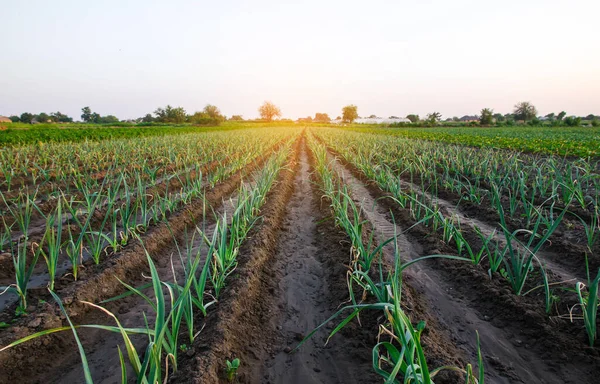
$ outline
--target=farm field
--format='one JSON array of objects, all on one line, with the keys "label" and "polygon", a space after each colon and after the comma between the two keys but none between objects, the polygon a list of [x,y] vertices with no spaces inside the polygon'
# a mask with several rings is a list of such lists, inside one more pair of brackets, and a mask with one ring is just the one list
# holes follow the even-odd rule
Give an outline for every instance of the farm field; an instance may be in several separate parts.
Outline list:
[{"label": "farm field", "polygon": [[51,139],[4,141],[0,156],[0,383],[69,383],[73,382],[206,383],[596,383],[600,365],[600,352],[597,332],[600,276],[600,138],[597,130],[539,128],[465,129],[396,129],[304,126],[250,127],[243,125],[142,136],[56,142]]},{"label": "farm field", "polygon": [[[515,127],[460,127],[404,128],[374,129],[375,132],[410,138],[437,141],[452,144],[466,145],[476,147],[494,147],[540,154],[548,154],[571,157],[600,157],[600,128],[594,127],[535,127],[517,126]],[[359,128],[358,131],[366,131]]]}]

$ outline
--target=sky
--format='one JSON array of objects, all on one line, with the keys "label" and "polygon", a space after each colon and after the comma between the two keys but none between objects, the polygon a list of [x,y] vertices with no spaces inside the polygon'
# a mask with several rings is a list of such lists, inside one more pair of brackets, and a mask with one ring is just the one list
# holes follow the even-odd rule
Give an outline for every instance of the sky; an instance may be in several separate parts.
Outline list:
[{"label": "sky", "polygon": [[569,115],[600,114],[600,0],[499,0],[426,0],[364,1],[342,0],[267,1],[119,0],[89,1],[73,0],[0,0],[0,115],[62,111],[79,120],[82,106],[104,115],[111,114],[123,119],[140,117],[168,104],[185,108],[190,114],[210,103],[218,106],[225,115],[240,114],[247,118],[258,117],[257,107],[268,99],[280,107],[284,118],[297,118],[324,112],[335,118],[346,104],[356,104],[360,116],[405,116],[413,112],[422,116],[437,110],[444,118],[478,113],[483,108],[491,108],[500,113],[509,113],[518,101],[531,101],[541,114],[566,110]]}]

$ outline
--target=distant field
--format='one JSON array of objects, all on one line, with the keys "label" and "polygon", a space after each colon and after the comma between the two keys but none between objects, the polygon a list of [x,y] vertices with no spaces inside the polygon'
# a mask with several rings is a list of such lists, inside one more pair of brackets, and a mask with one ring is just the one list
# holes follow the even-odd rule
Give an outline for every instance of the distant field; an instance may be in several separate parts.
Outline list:
[{"label": "distant field", "polygon": [[109,139],[117,139],[168,135],[200,132],[210,130],[227,128],[215,127],[181,126],[137,127],[106,127],[89,125],[75,125],[67,127],[53,126],[45,125],[41,127],[34,126],[28,129],[21,126],[0,131],[0,146],[10,146],[30,144],[40,142],[75,142],[87,140],[92,141],[97,141]]},{"label": "distant field", "polygon": [[492,147],[512,149],[525,152],[549,154],[564,156],[595,157],[600,156],[600,128],[532,127],[513,127],[491,128],[471,127],[449,128],[361,128],[352,127],[347,129],[356,130],[362,132],[369,131],[413,138],[479,147]]},{"label": "distant field", "polygon": [[0,146],[13,146],[49,142],[64,142],[99,141],[113,139],[123,139],[156,136],[185,134],[212,131],[267,127],[291,126],[289,122],[273,122],[268,124],[263,122],[244,122],[226,122],[218,126],[200,126],[187,124],[159,125],[146,126],[121,124],[117,125],[75,124],[44,124],[34,125],[17,123],[1,125],[6,129],[0,129]]}]

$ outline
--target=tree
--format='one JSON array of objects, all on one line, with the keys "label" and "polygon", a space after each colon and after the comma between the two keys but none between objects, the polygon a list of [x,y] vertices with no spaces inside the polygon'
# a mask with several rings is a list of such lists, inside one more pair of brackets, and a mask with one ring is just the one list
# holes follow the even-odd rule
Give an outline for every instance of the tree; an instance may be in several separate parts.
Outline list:
[{"label": "tree", "polygon": [[260,115],[261,119],[268,121],[266,122],[270,122],[272,121],[274,117],[281,117],[281,112],[280,108],[275,105],[271,102],[270,101],[266,101],[259,107],[258,111]]},{"label": "tree", "polygon": [[559,121],[562,121],[565,116],[566,116],[566,112],[565,111],[561,111],[557,116],[557,118],[555,118]]},{"label": "tree", "polygon": [[26,112],[21,114],[20,119],[21,122],[31,124],[32,121],[34,117],[34,115]]},{"label": "tree", "polygon": [[14,123],[19,122],[21,121],[19,116],[13,115],[9,117],[12,122]]},{"label": "tree", "polygon": [[569,116],[564,119],[564,123],[568,126],[573,127],[580,126],[581,124],[582,119],[579,117],[573,116]]},{"label": "tree", "polygon": [[535,106],[529,102],[525,101],[517,103],[514,107],[514,116],[516,120],[521,120],[526,121],[531,120],[537,116],[537,110]]},{"label": "tree", "polygon": [[187,115],[186,110],[182,107],[178,107],[176,108],[172,108],[169,114],[169,119],[174,123],[180,124],[185,122]]},{"label": "tree", "polygon": [[216,120],[220,122],[225,120],[225,118],[221,113],[218,107],[215,106],[210,104],[207,104],[204,108],[203,112],[210,118]]},{"label": "tree", "polygon": [[588,120],[591,121],[596,119],[596,116],[594,114],[591,114],[587,115],[584,119],[584,120]]},{"label": "tree", "polygon": [[220,112],[219,108],[213,105],[207,104],[203,110],[199,112],[195,112],[194,114],[188,117],[188,121],[189,121],[195,124],[208,125],[217,125],[227,119]]},{"label": "tree", "polygon": [[47,114],[43,112],[35,116],[35,119],[40,123],[46,123],[50,120],[50,116]]},{"label": "tree", "polygon": [[242,121],[244,120],[242,116],[243,115],[232,115],[230,119],[230,120],[235,121]]},{"label": "tree", "polygon": [[555,113],[550,113],[545,116],[549,121],[554,121],[556,117]]},{"label": "tree", "polygon": [[342,108],[342,119],[344,122],[351,123],[357,118],[358,118],[357,106],[353,105],[348,105]]},{"label": "tree", "polygon": [[493,123],[494,116],[493,109],[488,108],[484,108],[481,110],[480,123],[482,125],[489,125]]},{"label": "tree", "polygon": [[327,123],[331,120],[327,113],[316,113],[314,118],[313,121],[316,122],[323,123]]},{"label": "tree", "polygon": [[82,108],[82,112],[81,119],[85,122],[90,122],[92,118],[92,114],[91,109],[89,106],[87,107]]},{"label": "tree", "polygon": [[410,120],[412,123],[416,123],[420,120],[419,115],[414,114],[410,114],[405,117]]},{"label": "tree", "polygon": [[50,118],[55,122],[69,123],[73,121],[73,119],[65,114],[60,113],[62,112],[56,111],[58,112],[51,113]]},{"label": "tree", "polygon": [[432,112],[427,115],[426,119],[428,123],[434,125],[438,123],[441,119],[442,116],[441,113],[437,112]]},{"label": "tree", "polygon": [[376,119],[377,117],[377,116],[373,114],[368,117],[368,118],[372,119]]},{"label": "tree", "polygon": [[181,107],[174,108],[168,104],[164,109],[159,107],[153,112],[157,116],[155,120],[164,123],[174,123],[179,124],[185,122],[187,115],[185,109]]},{"label": "tree", "polygon": [[99,117],[98,121],[95,122],[102,124],[107,124],[118,123],[119,121],[119,120],[116,116],[112,115],[106,115],[108,116],[100,117]]},{"label": "tree", "polygon": [[97,124],[101,123],[101,115],[98,113],[94,112],[92,113],[91,114],[90,119],[89,121],[93,123]]},{"label": "tree", "polygon": [[148,113],[142,119],[141,117],[141,122],[147,123],[154,122],[155,120],[155,119],[152,115]]},{"label": "tree", "polygon": [[505,120],[505,118],[502,114],[498,113],[496,113],[493,115],[493,119],[494,118],[496,122],[501,122]]},{"label": "tree", "polygon": [[389,116],[388,119],[399,119],[399,117],[397,116]]}]

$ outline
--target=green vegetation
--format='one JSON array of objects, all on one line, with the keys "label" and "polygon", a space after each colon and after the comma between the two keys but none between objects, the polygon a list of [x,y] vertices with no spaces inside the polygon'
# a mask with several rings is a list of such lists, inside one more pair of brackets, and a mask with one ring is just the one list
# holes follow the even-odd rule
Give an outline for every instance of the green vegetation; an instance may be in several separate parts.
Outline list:
[{"label": "green vegetation", "polygon": [[600,128],[594,127],[531,127],[527,126],[505,127],[443,127],[421,128],[379,128],[354,126],[346,128],[355,131],[381,134],[433,141],[477,147],[496,148],[501,148],[525,152],[557,155],[561,156],[594,157],[600,156]]},{"label": "green vegetation", "polygon": [[244,125],[230,125],[223,127],[202,127],[187,125],[177,126],[173,125],[151,126],[108,127],[104,126],[81,124],[76,125],[60,126],[52,125],[18,126],[16,127],[12,125],[7,130],[0,130],[0,146],[15,146],[35,143],[95,141],[117,139],[130,139],[153,136],[175,135],[204,132],[213,130],[234,129],[244,128]]}]

